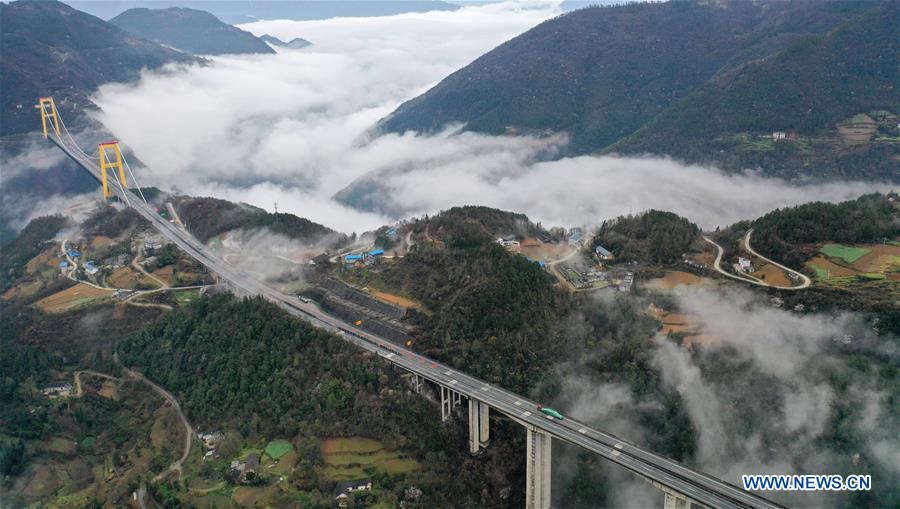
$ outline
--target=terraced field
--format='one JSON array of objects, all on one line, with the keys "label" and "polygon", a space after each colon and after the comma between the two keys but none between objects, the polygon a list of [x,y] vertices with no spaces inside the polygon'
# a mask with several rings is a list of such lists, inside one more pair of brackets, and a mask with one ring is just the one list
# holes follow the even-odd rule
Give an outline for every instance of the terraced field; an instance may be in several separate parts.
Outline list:
[{"label": "terraced field", "polygon": [[323,441],[322,451],[326,464],[325,474],[328,479],[338,481],[365,477],[377,472],[382,473],[401,474],[420,469],[421,465],[416,461],[406,457],[395,451],[387,451],[381,443],[375,440],[359,437],[333,438]]}]

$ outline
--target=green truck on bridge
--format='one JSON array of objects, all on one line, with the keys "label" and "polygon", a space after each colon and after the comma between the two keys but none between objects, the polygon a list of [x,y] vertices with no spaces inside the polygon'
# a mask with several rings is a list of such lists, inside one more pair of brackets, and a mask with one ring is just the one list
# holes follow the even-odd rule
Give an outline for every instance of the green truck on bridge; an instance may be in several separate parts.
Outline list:
[{"label": "green truck on bridge", "polygon": [[564,418],[562,414],[556,410],[539,404],[537,407],[538,410],[543,413],[559,420],[563,420]]}]

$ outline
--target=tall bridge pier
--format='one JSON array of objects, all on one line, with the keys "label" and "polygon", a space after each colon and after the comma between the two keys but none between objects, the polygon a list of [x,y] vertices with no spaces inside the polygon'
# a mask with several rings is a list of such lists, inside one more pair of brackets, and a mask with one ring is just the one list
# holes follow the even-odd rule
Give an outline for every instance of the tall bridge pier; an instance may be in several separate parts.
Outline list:
[{"label": "tall bridge pier", "polygon": [[485,403],[469,397],[468,404],[469,434],[469,451],[472,455],[479,453],[482,448],[486,448],[490,440],[489,419],[490,407]]},{"label": "tall bridge pier", "polygon": [[549,509],[551,505],[551,462],[552,436],[547,432],[531,426],[526,426],[527,433],[526,470],[526,509]]}]

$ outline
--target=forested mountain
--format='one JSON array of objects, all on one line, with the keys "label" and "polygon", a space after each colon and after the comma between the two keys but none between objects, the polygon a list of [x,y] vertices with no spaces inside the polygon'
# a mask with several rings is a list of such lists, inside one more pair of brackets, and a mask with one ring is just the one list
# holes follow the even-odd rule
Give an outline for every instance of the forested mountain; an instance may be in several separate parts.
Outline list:
[{"label": "forested mountain", "polygon": [[276,53],[267,44],[252,34],[222,22],[211,13],[200,10],[178,7],[164,9],[135,8],[126,11],[111,19],[110,23],[139,36],[194,54],[202,55],[265,53]]},{"label": "forested mountain", "polygon": [[[896,31],[900,23],[900,2],[889,0],[824,36],[804,39],[772,57],[747,63],[717,77],[662,113],[637,132],[608,149],[622,154],[663,153],[692,162],[720,164],[730,168],[762,167],[782,175],[797,176],[809,171],[822,175],[898,178],[897,110],[900,103],[900,44]],[[862,138],[854,139],[851,129],[870,129]],[[771,140],[775,130],[791,135],[782,140]],[[836,124],[848,119],[843,133]]]},{"label": "forested mountain", "polygon": [[823,202],[813,202],[794,207],[774,210],[756,220],[753,224],[753,247],[777,260],[801,266],[804,259],[814,255],[816,250],[804,251],[799,245],[824,242],[836,242],[849,244],[879,242],[885,239],[892,239],[900,235],[900,196],[894,193],[888,195],[877,194],[865,195],[857,199],[836,204]]},{"label": "forested mountain", "polygon": [[438,0],[374,1],[368,0],[311,0],[295,1],[273,0],[119,0],[112,2],[105,0],[71,0],[67,2],[76,8],[105,19],[109,19],[129,9],[136,8],[152,8],[185,7],[206,10],[228,24],[250,23],[260,20],[306,20],[327,19],[337,17],[354,17],[387,16],[410,12],[451,11],[460,8],[455,4]]},{"label": "forested mountain", "polygon": [[699,239],[700,229],[687,219],[670,212],[652,210],[633,216],[624,216],[603,222],[592,243],[592,248],[600,245],[612,252],[618,261],[638,261],[665,264],[676,263],[695,241]]},{"label": "forested mountain", "polygon": [[436,131],[451,123],[466,123],[466,129],[496,134],[508,132],[521,133],[568,132],[571,153],[584,153],[602,149],[634,131],[719,73],[753,59],[766,57],[810,35],[821,35],[877,4],[852,0],[825,2],[811,0],[792,2],[769,1],[683,2],[644,3],[581,9],[552,19],[499,46],[453,74],[423,95],[406,102],[377,126],[381,131]]},{"label": "forested mountain", "polygon": [[3,56],[0,65],[0,135],[37,131],[40,126],[39,117],[32,107],[40,96],[53,95],[63,117],[72,120],[72,113],[93,106],[88,97],[99,85],[108,82],[136,80],[142,68],[156,68],[168,62],[194,62],[195,58],[161,46],[133,35],[100,19],[53,0],[41,1],[21,0],[8,3],[0,3],[0,44]]},{"label": "forested mountain", "polygon": [[471,373],[519,392],[528,392],[546,373],[546,364],[563,353],[564,337],[556,317],[571,305],[570,296],[553,285],[555,279],[526,257],[511,253],[495,242],[498,235],[513,234],[521,235],[534,234],[537,228],[526,216],[485,207],[456,207],[429,218],[417,219],[411,226],[419,239],[407,256],[378,271],[355,271],[343,275],[358,286],[375,285],[415,299],[424,305],[424,334],[415,347],[455,366],[466,366]]},{"label": "forested mountain", "polygon": [[287,213],[270,213],[251,205],[212,198],[179,197],[174,200],[179,216],[193,234],[204,242],[215,236],[231,230],[266,227],[274,233],[280,234],[292,239],[313,242],[320,240],[327,235],[336,233],[331,229],[303,218]]}]

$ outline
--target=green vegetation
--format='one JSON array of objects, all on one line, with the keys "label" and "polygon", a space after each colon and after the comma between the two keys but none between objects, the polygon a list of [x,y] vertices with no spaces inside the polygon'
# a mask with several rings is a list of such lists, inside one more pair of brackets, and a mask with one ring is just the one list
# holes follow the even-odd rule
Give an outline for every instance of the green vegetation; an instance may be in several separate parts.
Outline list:
[{"label": "green vegetation", "polygon": [[898,195],[873,194],[837,204],[815,202],[770,212],[755,221],[752,242],[753,247],[762,254],[787,265],[801,266],[806,260],[815,255],[815,251],[802,245],[823,242],[837,242],[848,244],[875,242],[900,235],[900,213],[892,199],[896,202]]},{"label": "green vegetation", "polygon": [[664,264],[676,263],[699,237],[700,229],[688,220],[669,212],[652,210],[633,216],[624,216],[611,220],[604,221],[592,243],[592,249],[600,244],[613,253],[617,261],[637,261]]},{"label": "green vegetation", "polygon": [[265,449],[265,453],[274,460],[277,460],[289,452],[293,451],[293,446],[288,440],[274,440],[269,442]]},{"label": "green vegetation", "polygon": [[[402,497],[402,475],[411,475],[416,486],[423,490],[429,506],[463,505],[469,507],[484,506],[474,487],[480,484],[486,465],[473,463],[466,474],[453,479],[445,478],[451,464],[465,463],[464,448],[434,417],[434,409],[423,399],[409,392],[379,359],[364,354],[336,336],[295,319],[261,298],[238,300],[224,294],[203,299],[171,312],[119,343],[118,353],[125,364],[140,367],[146,376],[167,388],[178,398],[192,422],[199,426],[238,430],[239,436],[226,432],[227,450],[240,451],[241,441],[259,451],[262,437],[297,436],[291,443],[299,461],[288,477],[292,486],[319,498],[334,486],[319,447],[320,440],[328,436],[370,436],[393,450],[405,444],[397,456],[380,458],[376,469],[363,464],[350,466],[371,477],[386,491],[377,497]],[[233,455],[221,459],[225,467]],[[183,500],[186,494],[171,494]]]},{"label": "green vegetation", "polygon": [[[846,23],[824,36],[803,39],[771,57],[746,64],[724,72],[663,112],[634,134],[609,148],[611,152],[630,154],[665,153],[691,162],[706,163],[713,161],[729,169],[738,170],[750,167],[762,167],[772,174],[795,176],[806,174],[814,167],[816,174],[845,179],[848,175],[895,179],[898,147],[887,144],[864,146],[848,152],[841,142],[831,142],[826,139],[839,121],[863,112],[885,109],[895,110],[900,101],[900,84],[897,72],[900,43],[896,36],[896,27],[900,22],[900,11],[894,1],[867,4],[872,8],[860,17],[847,16]],[[771,136],[773,131],[791,132],[816,139],[814,143],[791,139],[747,146],[747,141],[733,135],[748,132]]]},{"label": "green vegetation", "polygon": [[[546,372],[547,363],[560,356],[560,345],[566,341],[557,320],[570,304],[569,295],[553,286],[554,279],[536,264],[510,252],[495,243],[496,235],[503,233],[525,233],[537,231],[538,226],[530,223],[526,216],[483,207],[457,207],[411,224],[419,239],[407,256],[376,271],[349,271],[342,276],[361,286],[372,285],[420,301],[425,308],[419,317],[427,334],[415,339],[415,348],[456,366],[464,366],[471,373],[519,392],[527,392]],[[424,240],[426,231],[431,241]]]},{"label": "green vegetation", "polygon": [[213,237],[231,230],[267,227],[273,232],[298,240],[314,242],[329,234],[336,233],[328,228],[292,214],[282,213],[273,214],[247,204],[238,204],[214,198],[185,198],[178,199],[175,203],[179,216],[188,226],[193,234],[205,242]]},{"label": "green vegetation", "polygon": [[[58,87],[65,87],[65,97],[57,97],[57,107],[69,126],[77,124],[76,111],[79,115],[86,105],[91,104],[89,96],[100,84],[111,82],[123,82],[136,79],[143,68],[155,69],[168,62],[197,62],[196,58],[142,39],[138,39],[105,21],[55,1],[0,3],[2,46],[15,54],[15,58],[3,58],[0,80],[0,135],[34,132],[39,126],[36,112],[31,107],[35,100],[48,92],[48,84],[53,83]],[[43,28],[48,26],[58,27],[52,33]]]},{"label": "green vegetation", "polygon": [[130,208],[120,210],[108,205],[104,205],[85,220],[82,224],[82,229],[89,235],[100,235],[108,237],[115,237],[131,227],[140,225],[149,227],[149,224],[137,212]]},{"label": "green vegetation", "polygon": [[[580,9],[541,24],[484,55],[439,83],[425,94],[405,103],[381,123],[383,129],[396,132],[408,130],[433,131],[455,122],[466,123],[466,129],[501,134],[510,126],[523,132],[540,132],[546,129],[568,132],[572,151],[581,154],[602,148],[633,132],[669,106],[723,70],[782,49],[806,35],[822,34],[861,9],[847,2],[824,5],[812,3],[793,5],[778,3],[761,6],[746,1],[713,6],[699,2],[674,2],[659,4],[644,3]],[[691,36],[685,37],[685,27],[704,27],[690,32]],[[646,51],[650,39],[653,51]]]},{"label": "green vegetation", "polygon": [[850,264],[864,256],[871,251],[867,249],[858,247],[846,246],[839,244],[828,244],[819,249],[821,252],[827,256],[841,259]]}]

